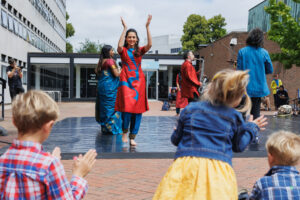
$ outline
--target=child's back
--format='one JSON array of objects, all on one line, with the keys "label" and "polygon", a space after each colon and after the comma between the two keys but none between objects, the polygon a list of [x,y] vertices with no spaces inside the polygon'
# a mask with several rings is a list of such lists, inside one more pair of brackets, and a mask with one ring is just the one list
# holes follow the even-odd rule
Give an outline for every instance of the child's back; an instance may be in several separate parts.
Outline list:
[{"label": "child's back", "polygon": [[265,175],[265,176],[256,181],[249,199],[268,200],[293,200],[300,199],[300,175],[295,166],[299,163],[300,157],[300,136],[290,132],[284,131],[279,131],[272,134],[268,139],[266,143],[266,147],[268,154],[268,160],[270,169]]},{"label": "child's back", "polygon": [[66,178],[63,166],[60,161],[49,153],[43,151],[41,145],[35,142],[14,140],[12,146],[0,158],[0,183],[1,199],[50,199],[54,197],[65,199],[73,199],[72,189],[76,189],[78,193],[74,199],[81,199],[87,189],[87,182],[83,179],[77,177],[73,177],[70,184]]},{"label": "child's back", "polygon": [[[240,152],[244,150],[251,141],[255,138],[258,133],[259,129],[263,127],[266,119],[262,117],[258,118],[261,122],[254,121],[250,122],[245,122],[240,112],[233,108],[239,105],[246,90],[248,76],[247,72],[243,72],[230,70],[225,70],[216,74],[204,94],[204,101],[200,102],[191,103],[181,112],[176,130],[172,133],[171,141],[177,148],[174,162],[170,167],[158,187],[153,199],[218,199],[226,200],[237,199],[237,184],[234,171],[231,165],[232,155],[232,151]],[[250,109],[248,96],[245,105],[245,110]]]},{"label": "child's back", "polygon": [[89,150],[84,156],[80,155],[78,159],[74,161],[73,168],[73,176],[70,184],[67,180],[63,166],[60,161],[60,149],[56,147],[51,154],[43,151],[42,144],[49,136],[52,128],[59,112],[57,104],[44,92],[31,90],[26,93],[18,95],[13,101],[12,105],[13,123],[18,128],[18,137],[13,142],[11,146],[0,158],[0,199],[82,199],[87,190],[87,181],[83,179],[91,169],[95,162],[96,153],[95,150]]}]

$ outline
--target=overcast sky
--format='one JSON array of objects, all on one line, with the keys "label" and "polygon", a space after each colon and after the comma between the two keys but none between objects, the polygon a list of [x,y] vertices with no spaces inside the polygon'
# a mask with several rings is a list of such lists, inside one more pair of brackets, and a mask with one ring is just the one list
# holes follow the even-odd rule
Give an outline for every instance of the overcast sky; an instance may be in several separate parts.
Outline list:
[{"label": "overcast sky", "polygon": [[122,16],[127,24],[128,28],[135,28],[138,32],[141,42],[143,42],[146,37],[145,25],[148,14],[152,14],[153,18],[150,26],[151,36],[157,36],[170,34],[183,35],[183,26],[187,18],[191,14],[198,14],[204,16],[208,19],[216,15],[220,14],[225,18],[227,25],[226,27],[227,31],[240,30],[246,31],[248,20],[248,10],[264,0],[146,0],[67,0],[67,11],[70,16],[69,22],[72,23],[75,29],[75,35],[69,39],[75,50],[79,48],[79,43],[84,41],[87,38],[92,41],[102,43],[109,44],[116,48],[122,29],[120,18]]}]

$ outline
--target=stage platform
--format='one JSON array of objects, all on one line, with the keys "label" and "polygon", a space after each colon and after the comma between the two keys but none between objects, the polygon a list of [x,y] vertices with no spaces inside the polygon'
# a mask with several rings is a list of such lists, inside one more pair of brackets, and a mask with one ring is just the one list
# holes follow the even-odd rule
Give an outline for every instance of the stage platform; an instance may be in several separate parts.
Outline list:
[{"label": "stage platform", "polygon": [[[77,117],[67,118],[56,123],[53,128],[49,138],[43,145],[45,151],[51,151],[55,146],[59,146],[61,149],[63,159],[71,159],[80,153],[85,153],[88,149],[93,148],[98,152],[97,158],[110,159],[157,158],[173,158],[176,150],[176,147],[171,144],[170,137],[176,124],[178,118],[169,116],[143,116],[139,133],[136,139],[138,146],[134,148],[131,148],[128,143],[122,143],[122,135],[102,135],[100,126],[93,117]],[[268,123],[266,131],[261,132],[259,144],[252,144],[242,153],[235,153],[233,157],[265,157],[266,153],[264,145],[269,134],[273,132],[281,129],[294,132],[299,134],[300,128],[299,117],[289,116],[291,117],[278,117],[268,116]],[[5,151],[7,147],[0,149],[1,154]]]}]

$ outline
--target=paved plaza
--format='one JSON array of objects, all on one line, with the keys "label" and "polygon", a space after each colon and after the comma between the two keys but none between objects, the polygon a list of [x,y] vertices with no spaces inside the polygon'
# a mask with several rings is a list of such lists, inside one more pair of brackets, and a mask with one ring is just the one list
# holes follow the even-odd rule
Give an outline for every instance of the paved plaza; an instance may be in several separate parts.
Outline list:
[{"label": "paved plaza", "polygon": [[[151,110],[145,113],[142,121],[140,133],[137,138],[138,145],[136,149],[131,149],[128,144],[123,145],[119,136],[102,135],[98,133],[100,128],[93,118],[94,114],[94,103],[88,102],[83,102],[59,103],[61,113],[58,122],[54,127],[51,135],[45,143],[45,150],[50,150],[57,145],[62,148],[63,158],[63,163],[68,176],[71,177],[72,161],[70,159],[75,154],[84,152],[90,148],[95,148],[99,154],[95,166],[89,175],[86,177],[89,183],[89,188],[88,193],[85,199],[91,200],[96,199],[151,199],[161,179],[171,164],[173,160],[172,158],[176,148],[170,144],[170,135],[172,132],[172,127],[176,124],[175,109],[168,111],[161,111],[162,102],[157,101],[149,102]],[[263,145],[268,134],[277,129],[294,130],[299,133],[300,127],[298,122],[300,117],[284,118],[277,118],[272,116],[275,111],[261,112],[269,117],[269,129],[262,133],[261,140],[261,145],[249,147],[246,152],[240,154],[236,154],[233,163],[240,189],[244,188],[251,189],[254,182],[268,170],[268,166]],[[0,123],[0,125],[8,130],[9,136],[0,137],[0,152],[5,150],[10,142],[16,137],[17,132],[11,122],[12,115],[8,105],[5,111],[5,120]]]}]

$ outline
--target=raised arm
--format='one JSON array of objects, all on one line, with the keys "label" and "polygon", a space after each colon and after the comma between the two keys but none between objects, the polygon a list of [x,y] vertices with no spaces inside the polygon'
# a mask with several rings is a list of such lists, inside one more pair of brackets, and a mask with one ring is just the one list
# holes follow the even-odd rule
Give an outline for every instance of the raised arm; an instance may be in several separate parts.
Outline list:
[{"label": "raised arm", "polygon": [[152,46],[152,39],[151,34],[149,28],[150,23],[152,19],[152,15],[148,15],[148,18],[146,23],[147,39],[147,45],[145,47],[145,52],[149,51]]},{"label": "raised arm", "polygon": [[123,50],[123,47],[125,39],[125,35],[127,30],[127,26],[125,22],[121,16],[121,21],[124,29],[123,30],[118,43],[118,47],[117,50],[119,54],[121,54]]}]

